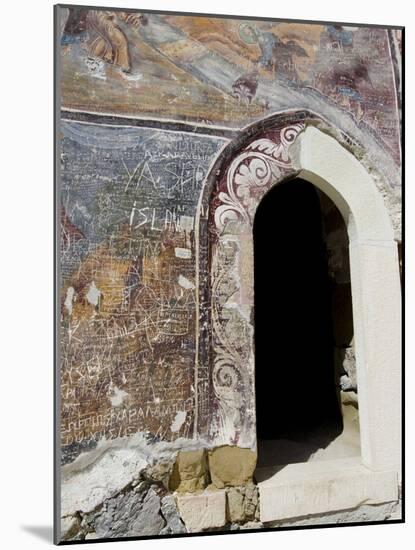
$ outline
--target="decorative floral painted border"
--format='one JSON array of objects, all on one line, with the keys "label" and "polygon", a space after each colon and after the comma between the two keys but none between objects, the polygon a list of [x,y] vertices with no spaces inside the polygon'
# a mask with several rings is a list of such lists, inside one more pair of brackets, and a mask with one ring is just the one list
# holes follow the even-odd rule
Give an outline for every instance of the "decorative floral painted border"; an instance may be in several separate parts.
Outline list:
[{"label": "decorative floral painted border", "polygon": [[[211,437],[219,444],[236,444],[244,446],[255,446],[255,423],[254,382],[253,341],[254,329],[248,317],[240,312],[242,304],[238,303],[239,288],[235,275],[240,258],[238,235],[245,225],[252,229],[255,213],[261,199],[268,190],[294,170],[288,149],[306,125],[301,122],[286,126],[275,133],[275,138],[263,137],[252,141],[232,160],[226,175],[226,191],[219,191],[217,195],[219,201],[212,215],[218,238],[212,243],[212,257],[210,269],[211,283],[211,319],[213,358],[211,375],[215,415],[211,422]],[[228,222],[235,222],[239,227],[231,239],[223,234]],[[237,324],[248,337],[238,340]]]},{"label": "decorative floral painted border", "polygon": [[252,224],[254,215],[259,202],[258,198],[251,191],[256,187],[263,187],[265,192],[271,183],[281,179],[282,171],[292,167],[288,151],[289,146],[293,143],[298,135],[305,127],[304,123],[299,123],[280,129],[279,144],[267,138],[258,139],[249,144],[232,162],[227,175],[227,192],[220,192],[218,197],[222,204],[216,208],[214,218],[216,227],[221,231],[229,220],[236,220],[241,219],[247,223]]}]

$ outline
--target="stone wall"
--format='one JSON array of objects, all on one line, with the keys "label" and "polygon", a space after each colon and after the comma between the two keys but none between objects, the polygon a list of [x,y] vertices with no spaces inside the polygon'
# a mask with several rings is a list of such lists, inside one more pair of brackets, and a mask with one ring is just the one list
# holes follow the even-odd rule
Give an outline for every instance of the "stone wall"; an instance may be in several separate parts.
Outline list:
[{"label": "stone wall", "polygon": [[339,211],[334,204],[327,196],[319,192],[320,202],[322,210],[323,233],[328,255],[328,267],[331,286],[334,346],[334,362],[337,378],[343,391],[352,391],[357,392],[356,364],[353,334],[353,320],[349,254],[349,241],[346,224]]},{"label": "stone wall", "polygon": [[[191,448],[190,442],[177,440],[175,444],[152,443],[138,437],[97,450],[91,462],[84,462],[81,457],[63,469],[61,533],[63,540],[87,540],[93,538],[110,538],[175,534],[241,526],[259,519],[258,490],[252,479],[257,457],[249,450],[233,447],[223,447],[211,449]],[[113,478],[117,473],[122,462],[123,475]]]},{"label": "stone wall", "polygon": [[[114,447],[103,450],[96,463],[96,469],[108,478],[109,471],[104,459],[110,460],[112,470],[118,458],[122,458],[124,466],[128,466],[128,455],[142,458],[139,463],[135,463],[121,484],[111,487],[108,481],[99,497],[90,492],[88,465],[80,463],[79,470],[69,471],[66,475],[69,483],[75,479],[78,484],[72,494],[65,488],[63,496],[65,509],[61,524],[61,536],[64,541],[77,541],[107,538],[158,536],[176,534],[218,531],[218,532],[270,528],[293,527],[320,524],[352,523],[366,521],[400,520],[400,501],[377,505],[364,505],[348,510],[264,523],[260,522],[260,493],[252,475],[256,459],[248,452],[235,447],[224,447],[208,451],[201,449],[178,451],[179,444],[171,447],[156,445],[136,439],[135,443],[121,448]],[[82,480],[87,480],[87,487],[83,485]]]}]

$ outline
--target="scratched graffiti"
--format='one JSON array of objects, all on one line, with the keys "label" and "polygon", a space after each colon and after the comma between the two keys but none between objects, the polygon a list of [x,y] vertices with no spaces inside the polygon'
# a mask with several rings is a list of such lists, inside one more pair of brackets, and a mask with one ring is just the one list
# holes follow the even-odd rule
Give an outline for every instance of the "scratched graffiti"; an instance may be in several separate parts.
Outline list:
[{"label": "scratched graffiti", "polygon": [[[92,445],[104,437],[108,439],[126,436],[145,429],[152,437],[173,438],[192,435],[194,399],[192,384],[195,355],[195,274],[194,217],[202,183],[211,159],[221,145],[221,140],[143,129],[117,129],[62,122],[62,156],[61,275],[62,283],[61,368],[62,413],[61,422],[63,461],[72,459],[84,448]],[[173,423],[179,411],[186,413],[180,427]]]},{"label": "scratched graffiti", "polygon": [[[197,255],[203,260],[209,256],[206,237],[212,230],[200,223],[209,216],[209,197],[198,206],[206,177],[221,148],[233,138],[231,132],[283,108],[308,107],[329,117],[347,135],[369,148],[372,159],[378,159],[392,188],[400,183],[390,175],[390,166],[399,162],[400,55],[401,35],[400,30],[262,21],[252,21],[97,10],[79,7],[60,9],[61,87],[63,115],[61,126],[61,341],[62,437],[63,461],[68,461],[103,438],[115,438],[146,429],[152,437],[171,438],[211,432],[207,425],[212,396],[217,392],[204,347],[211,344],[197,330],[197,318],[209,304],[208,291],[197,289]],[[234,217],[250,218],[249,204],[242,206],[231,187],[223,204],[216,205],[213,226],[221,227]],[[81,120],[82,112],[153,118],[152,127],[134,127],[137,119],[114,126],[114,119]],[[182,425],[173,424],[178,412],[186,413]],[[202,269],[198,276],[208,284],[209,274]],[[185,122],[197,125],[189,129],[179,126]]]}]

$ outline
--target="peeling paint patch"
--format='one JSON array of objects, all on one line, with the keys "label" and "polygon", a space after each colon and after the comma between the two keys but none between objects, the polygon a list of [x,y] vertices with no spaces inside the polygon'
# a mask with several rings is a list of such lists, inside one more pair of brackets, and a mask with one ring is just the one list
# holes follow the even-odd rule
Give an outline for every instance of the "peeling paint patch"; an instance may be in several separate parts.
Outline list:
[{"label": "peeling paint patch", "polygon": [[194,218],[195,217],[191,216],[182,215],[180,218],[180,228],[182,231],[186,231],[191,232],[194,228]]},{"label": "peeling paint patch", "polygon": [[178,432],[182,426],[186,419],[187,414],[186,411],[178,411],[171,425],[171,431],[174,432]]},{"label": "peeling paint patch", "polygon": [[192,255],[192,253],[190,249],[177,247],[175,249],[175,256],[179,258],[186,259],[191,259]]},{"label": "peeling paint patch", "polygon": [[195,289],[195,285],[188,279],[185,277],[181,275],[179,275],[178,280],[178,284],[183,288],[187,290],[194,289]]},{"label": "peeling paint patch", "polygon": [[128,396],[128,393],[115,386],[114,386],[110,388],[111,394],[109,398],[113,407],[117,407],[121,405],[126,397]]},{"label": "peeling paint patch", "polygon": [[75,293],[75,289],[71,286],[69,287],[68,287],[64,304],[69,314],[72,314],[73,302],[74,295]]},{"label": "peeling paint patch", "polygon": [[88,301],[91,305],[97,306],[101,295],[101,291],[97,288],[94,281],[92,281],[89,288],[88,292],[86,295],[86,297]]}]

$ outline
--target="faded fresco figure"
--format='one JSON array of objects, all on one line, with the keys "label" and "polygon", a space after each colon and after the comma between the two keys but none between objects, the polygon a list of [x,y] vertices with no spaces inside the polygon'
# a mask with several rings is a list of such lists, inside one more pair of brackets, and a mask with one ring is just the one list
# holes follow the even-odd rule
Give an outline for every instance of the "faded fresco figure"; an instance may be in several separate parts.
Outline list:
[{"label": "faded fresco figure", "polygon": [[338,104],[343,108],[348,110],[354,114],[357,120],[361,120],[365,114],[365,110],[366,98],[373,94],[374,88],[367,68],[362,59],[357,57],[348,62],[340,61],[325,74],[319,75],[314,84],[317,88],[322,90],[326,95],[333,97]]},{"label": "faded fresco figure", "polygon": [[341,52],[345,52],[349,51],[353,49],[353,32],[339,25],[329,25],[326,27],[327,35],[327,40],[326,45],[327,49],[334,50],[338,50]]},{"label": "faded fresco figure", "polygon": [[240,25],[239,30],[240,37],[248,44],[257,44],[261,51],[261,55],[258,61],[258,65],[280,77],[287,79],[289,81],[298,82],[299,78],[293,58],[293,56],[304,57],[308,57],[306,51],[293,40],[283,41],[271,32],[263,31],[250,24],[245,23]]},{"label": "faded fresco figure", "polygon": [[258,72],[253,72],[242,76],[235,81],[232,87],[232,95],[238,99],[242,103],[248,106],[252,101],[255,97],[258,85]]},{"label": "faded fresco figure", "polygon": [[125,12],[98,11],[73,8],[69,8],[69,15],[64,30],[61,42],[67,44],[78,40],[86,43],[88,55],[94,58],[99,58],[108,63],[118,65],[125,72],[131,72],[131,60],[128,41],[127,37],[118,23],[122,21],[135,28],[148,22],[144,15]]}]

